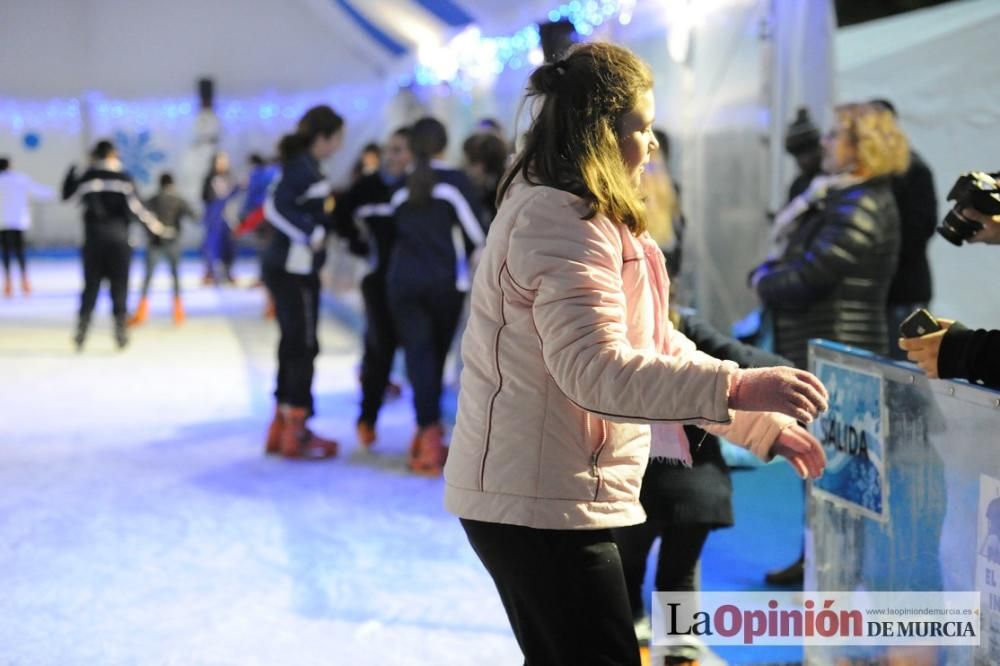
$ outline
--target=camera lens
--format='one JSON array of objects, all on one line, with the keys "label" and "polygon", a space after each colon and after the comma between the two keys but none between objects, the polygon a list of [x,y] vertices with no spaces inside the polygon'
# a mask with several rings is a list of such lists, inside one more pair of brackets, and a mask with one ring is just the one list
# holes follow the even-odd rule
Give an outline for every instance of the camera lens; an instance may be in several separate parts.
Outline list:
[{"label": "camera lens", "polygon": [[948,212],[942,224],[937,228],[937,232],[949,242],[957,246],[961,246],[964,242],[968,240],[984,227],[982,224],[976,221],[965,218],[958,211],[958,205]]}]

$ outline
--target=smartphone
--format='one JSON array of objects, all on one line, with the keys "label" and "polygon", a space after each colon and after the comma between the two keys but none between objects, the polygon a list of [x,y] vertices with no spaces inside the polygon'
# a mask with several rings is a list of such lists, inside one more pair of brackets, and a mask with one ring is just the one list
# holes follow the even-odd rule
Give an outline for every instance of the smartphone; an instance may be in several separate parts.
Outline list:
[{"label": "smartphone", "polygon": [[905,338],[911,338],[920,337],[941,330],[942,328],[939,322],[924,308],[919,308],[912,313],[900,324],[899,331],[901,336]]}]

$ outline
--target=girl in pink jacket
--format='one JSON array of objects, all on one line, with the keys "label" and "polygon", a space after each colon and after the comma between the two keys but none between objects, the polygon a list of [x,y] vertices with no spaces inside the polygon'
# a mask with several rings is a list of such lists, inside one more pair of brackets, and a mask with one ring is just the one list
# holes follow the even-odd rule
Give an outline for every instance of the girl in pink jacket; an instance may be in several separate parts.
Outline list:
[{"label": "girl in pink jacket", "polygon": [[527,664],[640,664],[620,557],[609,528],[639,524],[645,517],[639,501],[639,485],[650,455],[690,460],[683,424],[695,424],[745,445],[762,458],[783,454],[802,476],[819,476],[825,463],[821,445],[795,421],[809,422],[826,407],[827,393],[814,375],[790,368],[741,370],[733,363],[706,356],[670,325],[667,313],[668,280],[659,249],[646,232],[637,182],[650,153],[655,150],[652,80],[648,67],[627,49],[595,42],[574,47],[562,60],[542,66],[531,75],[529,95],[536,112],[523,149],[506,175],[498,193],[499,208],[473,284],[469,322],[462,343],[464,365],[457,421],[445,469],[447,508],[460,517],[471,544],[495,582]]}]

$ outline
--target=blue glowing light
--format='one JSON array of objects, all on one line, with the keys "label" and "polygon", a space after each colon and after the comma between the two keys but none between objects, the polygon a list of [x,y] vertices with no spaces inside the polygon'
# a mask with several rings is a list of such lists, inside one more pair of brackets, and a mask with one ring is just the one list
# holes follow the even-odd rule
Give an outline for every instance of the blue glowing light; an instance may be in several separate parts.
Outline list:
[{"label": "blue glowing light", "polygon": [[33,151],[39,148],[41,144],[41,136],[36,132],[30,131],[24,134],[22,141],[25,148],[30,151]]}]

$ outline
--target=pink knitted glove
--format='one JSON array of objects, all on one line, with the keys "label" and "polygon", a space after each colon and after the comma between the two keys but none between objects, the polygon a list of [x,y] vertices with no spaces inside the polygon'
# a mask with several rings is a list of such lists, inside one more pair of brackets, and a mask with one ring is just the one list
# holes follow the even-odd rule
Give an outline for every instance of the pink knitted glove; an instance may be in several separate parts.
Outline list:
[{"label": "pink knitted glove", "polygon": [[809,423],[821,412],[826,411],[828,404],[828,393],[819,380],[809,372],[788,367],[772,367],[766,368],[738,370],[732,380],[729,393],[729,407],[734,410],[751,411],[771,411],[784,414],[804,423]]},{"label": "pink knitted glove", "polygon": [[775,455],[780,455],[787,459],[802,479],[816,479],[821,476],[826,463],[826,457],[821,443],[808,431],[796,424],[785,429],[781,432],[769,451]]}]

